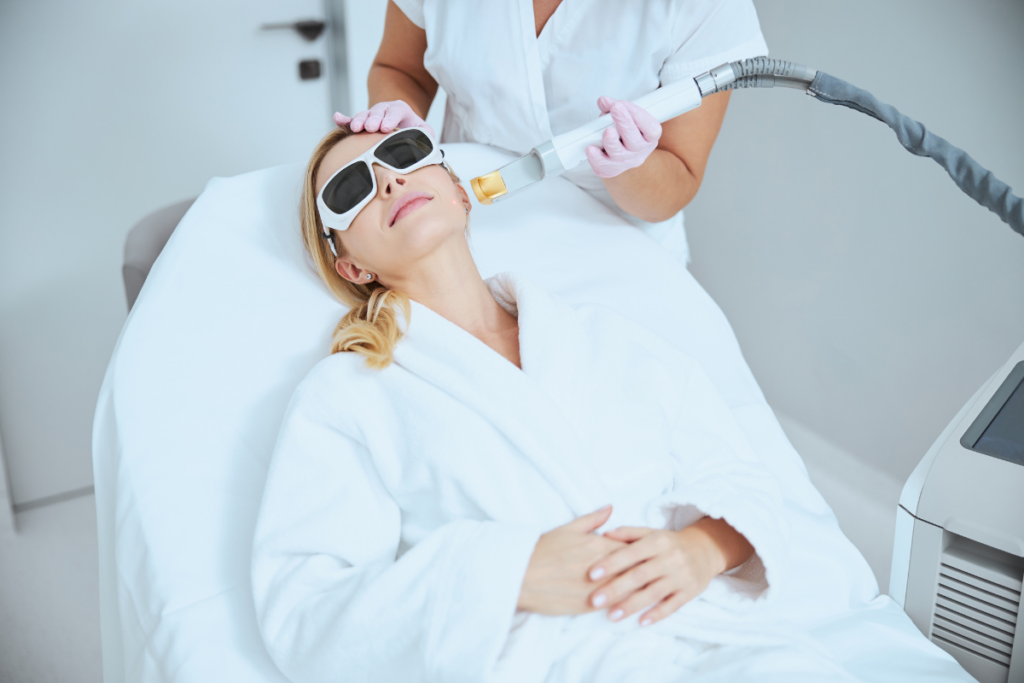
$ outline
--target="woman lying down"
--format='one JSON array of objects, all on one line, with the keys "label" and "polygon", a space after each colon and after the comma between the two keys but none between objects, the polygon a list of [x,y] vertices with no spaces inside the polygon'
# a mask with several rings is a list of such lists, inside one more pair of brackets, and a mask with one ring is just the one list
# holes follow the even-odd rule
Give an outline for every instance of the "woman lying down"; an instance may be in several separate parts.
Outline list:
[{"label": "woman lying down", "polygon": [[[332,352],[299,385],[286,412],[265,491],[254,545],[253,582],[258,619],[269,653],[292,681],[589,682],[727,680],[854,680],[780,621],[771,606],[786,578],[788,534],[779,487],[754,454],[729,410],[697,363],[645,329],[598,305],[569,305],[513,272],[482,280],[467,244],[470,199],[431,138],[413,127],[387,135],[336,129],[319,144],[307,168],[302,209],[303,239],[323,281],[350,309],[334,332]],[[633,268],[624,268],[622,285],[645,295]]]}]

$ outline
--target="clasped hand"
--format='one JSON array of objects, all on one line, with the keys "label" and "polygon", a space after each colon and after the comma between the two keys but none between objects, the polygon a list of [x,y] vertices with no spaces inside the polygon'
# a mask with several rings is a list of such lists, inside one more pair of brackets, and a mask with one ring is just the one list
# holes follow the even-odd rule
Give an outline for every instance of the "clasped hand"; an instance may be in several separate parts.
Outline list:
[{"label": "clasped hand", "polygon": [[665,618],[701,593],[715,576],[724,570],[724,559],[712,542],[698,528],[688,527],[678,532],[640,527],[621,527],[601,535],[592,533],[610,518],[612,509],[610,505],[543,534],[536,545],[525,576],[518,606],[522,610],[552,615],[581,614],[607,608],[610,620],[617,621],[632,615],[647,606],[652,606],[641,616],[640,623],[645,626]]}]

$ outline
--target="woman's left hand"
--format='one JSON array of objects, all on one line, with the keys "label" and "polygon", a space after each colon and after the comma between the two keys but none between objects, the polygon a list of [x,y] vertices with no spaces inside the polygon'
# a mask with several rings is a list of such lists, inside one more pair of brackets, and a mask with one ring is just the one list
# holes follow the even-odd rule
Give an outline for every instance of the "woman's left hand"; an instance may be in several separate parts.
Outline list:
[{"label": "woman's left hand", "polygon": [[679,531],[659,530],[643,527],[622,527],[606,532],[604,536],[629,544],[609,554],[591,568],[588,577],[595,581],[611,575],[622,574],[593,592],[589,599],[595,607],[607,606],[609,619],[618,621],[649,605],[654,605],[641,617],[640,624],[645,626],[665,618],[704,591],[712,579],[724,570],[725,559],[706,533],[692,525]]}]

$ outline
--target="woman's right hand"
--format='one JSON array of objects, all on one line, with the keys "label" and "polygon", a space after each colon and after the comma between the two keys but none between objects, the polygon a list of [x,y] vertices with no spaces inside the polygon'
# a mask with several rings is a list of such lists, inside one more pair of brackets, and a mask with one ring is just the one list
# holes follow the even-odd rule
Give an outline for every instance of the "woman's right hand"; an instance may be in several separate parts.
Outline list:
[{"label": "woman's right hand", "polygon": [[334,121],[339,126],[348,124],[353,133],[363,132],[372,132],[389,133],[396,128],[418,127],[425,128],[430,132],[431,136],[436,137],[432,128],[403,100],[397,100],[386,102],[380,102],[374,105],[369,109],[358,113],[351,117],[346,116],[337,111],[334,115]]},{"label": "woman's right hand", "polygon": [[589,580],[587,573],[595,562],[628,544],[591,533],[604,524],[611,515],[612,505],[577,518],[542,535],[535,546],[524,580],[517,606],[521,610],[550,615],[574,615],[596,611],[600,609],[591,605],[588,599],[594,590],[615,577],[608,577],[603,583]]}]

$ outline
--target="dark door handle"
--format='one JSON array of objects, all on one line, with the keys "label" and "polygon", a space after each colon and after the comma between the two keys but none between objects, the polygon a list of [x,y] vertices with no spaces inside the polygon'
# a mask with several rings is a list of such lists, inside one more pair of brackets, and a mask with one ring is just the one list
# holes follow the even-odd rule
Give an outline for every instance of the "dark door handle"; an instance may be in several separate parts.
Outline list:
[{"label": "dark door handle", "polygon": [[266,30],[289,29],[294,30],[306,40],[310,42],[315,41],[324,32],[326,25],[325,21],[315,20],[302,20],[290,23],[281,23],[265,24],[261,26],[261,29]]}]

